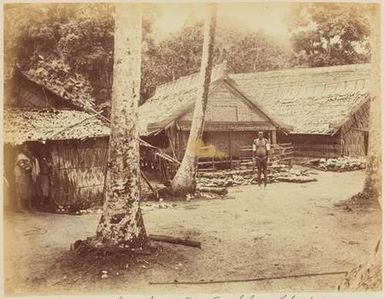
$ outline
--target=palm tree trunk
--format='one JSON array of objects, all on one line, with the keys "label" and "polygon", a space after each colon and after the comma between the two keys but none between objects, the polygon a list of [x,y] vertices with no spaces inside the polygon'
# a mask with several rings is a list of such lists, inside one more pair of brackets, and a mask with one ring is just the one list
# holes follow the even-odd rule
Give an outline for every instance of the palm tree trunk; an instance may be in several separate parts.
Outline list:
[{"label": "palm tree trunk", "polygon": [[202,145],[202,137],[207,103],[210,83],[213,60],[213,53],[215,33],[216,23],[216,4],[208,4],[207,18],[205,23],[204,36],[202,55],[198,88],[196,102],[188,141],[183,160],[171,184],[171,191],[175,194],[181,195],[194,192],[196,185],[195,178],[196,176],[198,160],[197,153]]},{"label": "palm tree trunk", "polygon": [[141,44],[141,12],[139,4],[116,4],[115,9],[115,38],[111,123],[111,134],[109,143],[108,164],[103,212],[96,233],[97,241],[108,246],[115,246],[123,243],[135,247],[142,246],[146,239],[146,235],[139,203],[140,196],[139,185],[140,176],[139,159],[139,138],[136,126],[138,104],[140,96]]}]

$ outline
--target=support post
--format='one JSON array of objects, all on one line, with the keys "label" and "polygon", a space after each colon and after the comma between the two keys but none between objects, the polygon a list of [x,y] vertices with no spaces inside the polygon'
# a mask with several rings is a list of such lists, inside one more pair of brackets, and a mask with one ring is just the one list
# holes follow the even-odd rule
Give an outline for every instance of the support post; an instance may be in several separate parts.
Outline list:
[{"label": "support post", "polygon": [[276,131],[275,129],[271,132],[272,134],[272,144],[277,144],[277,140]]},{"label": "support post", "polygon": [[231,131],[229,131],[228,134],[228,149],[229,153],[230,165],[230,169],[232,169],[232,148],[231,135]]}]

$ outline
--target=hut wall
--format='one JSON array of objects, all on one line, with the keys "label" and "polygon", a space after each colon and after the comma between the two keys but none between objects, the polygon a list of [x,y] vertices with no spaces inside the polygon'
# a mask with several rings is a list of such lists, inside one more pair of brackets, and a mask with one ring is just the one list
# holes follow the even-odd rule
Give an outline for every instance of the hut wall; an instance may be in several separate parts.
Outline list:
[{"label": "hut wall", "polygon": [[359,157],[360,156],[364,156],[367,154],[369,133],[368,134],[369,120],[369,103],[365,103],[359,110],[355,112],[345,124],[341,127],[340,131],[342,150],[344,155]]},{"label": "hut wall", "polygon": [[103,196],[104,175],[106,166],[108,142],[108,138],[97,138],[84,141],[63,141],[49,142],[47,145],[52,156],[53,165],[51,182],[52,184],[52,199],[62,205],[72,205],[81,207],[85,207],[102,204]]},{"label": "hut wall", "polygon": [[[256,108],[229,89],[225,83],[222,83],[209,95],[204,128],[203,142],[207,145],[213,145],[217,154],[222,154],[224,158],[228,158],[231,150],[231,155],[235,158],[239,157],[240,148],[244,146],[250,146],[255,138],[259,130],[268,131],[272,131],[276,130],[275,126],[259,111]],[[193,111],[190,111],[177,121],[177,126],[181,129],[175,133],[173,131],[171,136],[176,136],[176,150],[178,159],[182,159],[187,143],[193,115]]]},{"label": "hut wall", "polygon": [[278,133],[278,143],[283,143],[290,142],[294,145],[295,156],[316,157],[327,157],[334,158],[342,155],[353,156],[363,156],[367,154],[368,138],[368,133],[367,133],[369,118],[369,103],[367,102],[352,114],[348,121],[343,124],[338,132],[334,136],[317,134],[291,134],[286,136],[281,133]]},{"label": "hut wall", "polygon": [[[206,123],[215,122],[264,122],[264,121],[268,122],[268,120],[262,113],[258,111],[248,103],[230,90],[225,83],[222,83],[209,95],[206,113]],[[183,121],[191,121],[192,119],[193,111],[191,111],[185,115],[180,119]]]},{"label": "hut wall", "polygon": [[[205,131],[203,137],[204,144],[209,146],[211,145],[215,148],[215,152],[223,154],[223,158],[229,158],[231,153],[231,157],[236,159],[242,155],[240,150],[242,147],[251,146],[253,141],[257,136],[257,131],[245,131],[241,132],[225,131]],[[183,156],[187,143],[189,135],[189,131],[179,131],[180,141],[180,152],[179,160],[183,159]]]},{"label": "hut wall", "polygon": [[277,133],[278,143],[285,143],[290,142],[293,144],[295,156],[304,157],[318,157],[333,158],[341,156],[341,144],[339,134],[334,135],[336,136],[313,134],[295,134],[285,135],[281,133]]}]

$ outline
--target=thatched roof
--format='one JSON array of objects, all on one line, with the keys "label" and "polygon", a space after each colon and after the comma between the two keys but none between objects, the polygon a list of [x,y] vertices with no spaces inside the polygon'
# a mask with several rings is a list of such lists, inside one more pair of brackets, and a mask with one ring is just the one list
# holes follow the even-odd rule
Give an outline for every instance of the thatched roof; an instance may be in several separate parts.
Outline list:
[{"label": "thatched roof", "polygon": [[[76,107],[81,110],[91,110],[95,108],[94,100],[91,96],[91,87],[88,81],[86,80],[80,75],[76,73],[73,77],[69,72],[61,72],[49,66],[49,63],[44,63],[39,68],[26,71],[22,71],[20,68],[16,68],[16,75],[20,79],[28,80],[44,89],[48,93],[52,93],[61,98],[65,102],[72,106]],[[60,75],[61,73],[65,75]]]},{"label": "thatched roof", "polygon": [[[312,134],[333,134],[352,112],[369,99],[369,93],[370,65],[366,64],[286,70],[254,73],[234,74],[226,74],[226,66],[223,64],[216,67],[213,71],[210,89],[214,88],[218,81],[228,82],[257,107],[277,123],[284,124],[292,128],[291,133]],[[164,128],[186,112],[193,108],[195,101],[196,90],[198,82],[198,74],[194,74],[163,85],[157,88],[155,95],[139,108],[139,127],[141,135],[147,135],[160,128]]]},{"label": "thatched roof", "polygon": [[[172,82],[161,85],[156,88],[155,94],[142,105],[139,108],[139,131],[141,135],[148,135],[154,130],[167,127],[170,123],[186,112],[187,112],[194,106],[199,78],[199,73],[197,73],[192,75],[184,77]],[[210,90],[215,84],[215,82],[222,78],[224,73],[223,65],[219,65],[212,70]]]},{"label": "thatched roof", "polygon": [[4,142],[17,145],[27,141],[67,140],[76,139],[84,139],[98,137],[105,137],[110,135],[110,128],[106,126],[95,116],[82,111],[70,110],[63,110],[45,109],[41,110],[21,109],[17,109],[13,108],[4,110]]},{"label": "thatched roof", "polygon": [[288,70],[243,74],[229,74],[230,77],[236,84],[250,99],[263,107],[269,114],[293,127],[291,133],[306,134],[333,134],[349,118],[350,114],[369,99],[370,69],[369,63],[359,65],[352,65]]}]

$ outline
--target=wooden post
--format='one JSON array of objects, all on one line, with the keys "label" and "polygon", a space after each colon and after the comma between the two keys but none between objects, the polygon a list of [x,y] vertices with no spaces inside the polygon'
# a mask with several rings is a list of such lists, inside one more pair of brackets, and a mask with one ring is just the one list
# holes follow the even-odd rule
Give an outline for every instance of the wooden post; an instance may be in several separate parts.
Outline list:
[{"label": "wooden post", "polygon": [[176,153],[176,158],[179,162],[181,159],[180,160],[181,155],[181,149],[180,138],[179,133],[180,135],[180,131],[177,126],[176,129],[176,145],[175,149]]},{"label": "wooden post", "polygon": [[230,166],[230,170],[232,167],[232,149],[231,136],[231,132],[230,130],[228,136],[229,148],[229,152]]},{"label": "wooden post", "polygon": [[271,133],[272,137],[272,144],[277,144],[277,140],[276,131],[274,128],[274,131],[273,129]]}]

